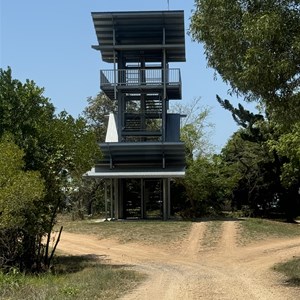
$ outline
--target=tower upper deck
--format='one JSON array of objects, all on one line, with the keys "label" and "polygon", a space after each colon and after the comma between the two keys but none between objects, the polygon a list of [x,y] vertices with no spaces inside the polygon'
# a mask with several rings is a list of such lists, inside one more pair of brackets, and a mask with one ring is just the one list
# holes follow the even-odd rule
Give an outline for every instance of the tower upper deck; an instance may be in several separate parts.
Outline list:
[{"label": "tower upper deck", "polygon": [[184,15],[184,11],[153,11],[141,12],[138,11],[134,12],[93,12],[92,16],[99,45],[91,46],[95,49],[101,51],[102,59],[105,62],[112,63],[117,59],[120,52],[127,62],[136,62],[138,57],[143,56],[146,62],[158,62],[162,61],[163,51],[165,48],[165,62],[185,62],[185,40]]}]

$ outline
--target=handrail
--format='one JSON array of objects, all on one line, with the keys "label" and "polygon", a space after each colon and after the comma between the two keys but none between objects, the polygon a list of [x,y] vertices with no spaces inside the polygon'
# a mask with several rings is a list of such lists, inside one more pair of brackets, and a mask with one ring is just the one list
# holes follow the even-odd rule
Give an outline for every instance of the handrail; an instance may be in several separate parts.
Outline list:
[{"label": "handrail", "polygon": [[[127,86],[154,85],[160,85],[164,84],[163,69],[153,68],[138,69],[128,68],[130,69],[107,70],[100,70],[101,87],[108,86],[116,86],[123,85]],[[179,68],[171,68],[166,70],[166,76],[165,80],[167,85],[181,85],[181,77]]]}]

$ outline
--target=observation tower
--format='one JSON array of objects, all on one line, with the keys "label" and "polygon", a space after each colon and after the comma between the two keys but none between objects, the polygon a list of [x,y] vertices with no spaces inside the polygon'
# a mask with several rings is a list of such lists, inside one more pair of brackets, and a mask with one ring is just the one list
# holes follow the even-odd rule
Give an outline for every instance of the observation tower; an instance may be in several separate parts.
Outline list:
[{"label": "observation tower", "polygon": [[182,94],[182,86],[180,68],[174,68],[171,64],[185,61],[185,40],[184,17],[183,11],[135,11],[133,12],[93,12],[92,16],[95,28],[98,44],[91,47],[100,52],[103,62],[110,64],[112,68],[100,71],[100,88],[110,100],[117,102],[117,113],[110,113],[105,142],[100,144],[103,157],[87,175],[105,179],[105,197],[106,211],[110,211],[110,218],[115,219],[132,219],[159,218],[166,220],[170,217],[171,209],[171,201],[170,182],[172,178],[185,177],[185,150],[184,145],[180,140],[180,114],[168,113],[169,102],[181,100]]}]

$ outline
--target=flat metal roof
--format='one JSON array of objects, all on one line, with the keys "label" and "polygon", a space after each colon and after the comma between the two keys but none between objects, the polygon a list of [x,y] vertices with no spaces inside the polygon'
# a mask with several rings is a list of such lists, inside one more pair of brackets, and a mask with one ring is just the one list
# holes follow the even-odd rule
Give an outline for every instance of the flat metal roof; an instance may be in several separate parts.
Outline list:
[{"label": "flat metal roof", "polygon": [[95,50],[100,50],[102,55],[102,60],[109,63],[113,63],[114,59],[114,51],[122,50],[123,54],[128,62],[133,61],[142,53],[147,62],[154,62],[161,61],[162,55],[162,49],[166,49],[166,58],[167,62],[180,62],[185,61],[185,40],[184,17],[184,11],[180,10],[174,11],[142,11],[120,12],[92,12],[92,16],[98,41],[98,45],[92,46]]}]

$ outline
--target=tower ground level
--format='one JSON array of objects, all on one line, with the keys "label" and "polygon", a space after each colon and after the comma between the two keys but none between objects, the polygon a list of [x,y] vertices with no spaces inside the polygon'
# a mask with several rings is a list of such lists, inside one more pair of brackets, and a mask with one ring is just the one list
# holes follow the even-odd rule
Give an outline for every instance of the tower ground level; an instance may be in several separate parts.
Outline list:
[{"label": "tower ground level", "polygon": [[105,204],[106,218],[117,219],[161,219],[166,220],[170,218],[171,209],[170,192],[170,179],[166,178],[116,178],[112,179],[105,179]]}]

